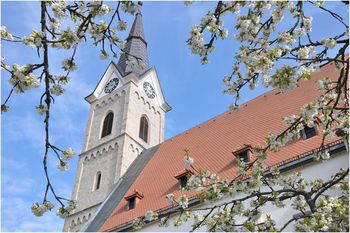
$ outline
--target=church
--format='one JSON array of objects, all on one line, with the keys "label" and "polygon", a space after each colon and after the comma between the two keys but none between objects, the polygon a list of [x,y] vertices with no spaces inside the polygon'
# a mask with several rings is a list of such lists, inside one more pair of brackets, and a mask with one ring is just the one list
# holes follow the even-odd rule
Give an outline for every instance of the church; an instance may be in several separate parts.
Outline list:
[{"label": "church", "polygon": [[[259,145],[270,132],[277,133],[285,127],[282,122],[283,117],[298,113],[301,106],[312,101],[318,95],[313,82],[301,82],[300,88],[284,93],[274,89],[242,105],[241,109],[226,112],[165,141],[164,140],[165,113],[172,109],[167,102],[161,87],[156,69],[149,67],[148,60],[147,45],[142,20],[142,14],[138,12],[126,41],[125,53],[117,63],[111,62],[94,90],[85,100],[91,105],[82,152],[79,157],[71,200],[77,200],[77,208],[65,221],[63,230],[68,232],[85,231],[131,231],[133,220],[151,210],[161,214],[171,212],[175,207],[166,203],[165,196],[170,193],[180,194],[179,186],[186,184],[187,169],[183,161],[184,149],[189,149],[198,166],[217,172],[220,177],[229,178],[237,174],[237,166],[234,161],[236,153],[247,152],[244,159],[250,160],[247,145]],[[304,128],[301,139],[287,145],[279,152],[269,154],[266,166],[277,166],[286,173],[298,169],[308,178],[328,178],[341,167],[348,168],[348,158],[346,144],[340,136],[326,143],[331,159],[325,163],[313,161],[313,154],[322,141],[322,130],[316,125],[311,128]],[[330,63],[321,68],[320,72],[313,75],[312,79],[316,80],[325,76],[336,77],[339,73],[334,64]],[[152,221],[141,230],[148,231],[190,231],[190,226],[185,224],[179,228],[172,227],[160,229]],[[142,58],[143,66],[132,66],[128,61],[128,56]],[[271,210],[283,222],[288,210]],[[194,193],[188,192],[193,205],[196,201]]]}]

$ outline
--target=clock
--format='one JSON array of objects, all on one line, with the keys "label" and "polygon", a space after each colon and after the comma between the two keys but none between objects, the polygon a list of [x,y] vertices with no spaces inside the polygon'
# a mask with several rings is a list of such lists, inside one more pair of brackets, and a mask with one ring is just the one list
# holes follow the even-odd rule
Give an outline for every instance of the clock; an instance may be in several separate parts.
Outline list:
[{"label": "clock", "polygon": [[147,96],[152,99],[155,97],[155,91],[151,84],[147,82],[144,82],[143,84],[143,88]]},{"label": "clock", "polygon": [[106,93],[110,93],[117,87],[119,83],[119,79],[118,78],[114,78],[110,80],[106,85],[104,89],[105,94]]}]

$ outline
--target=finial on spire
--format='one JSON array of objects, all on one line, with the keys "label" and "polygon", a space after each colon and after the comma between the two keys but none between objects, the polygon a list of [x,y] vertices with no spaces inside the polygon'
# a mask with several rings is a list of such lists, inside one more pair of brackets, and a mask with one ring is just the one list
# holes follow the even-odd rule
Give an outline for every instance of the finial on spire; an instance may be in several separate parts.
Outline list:
[{"label": "finial on spire", "polygon": [[138,1],[137,5],[138,3],[137,10],[137,14],[141,14],[141,8],[143,4],[142,1]]}]

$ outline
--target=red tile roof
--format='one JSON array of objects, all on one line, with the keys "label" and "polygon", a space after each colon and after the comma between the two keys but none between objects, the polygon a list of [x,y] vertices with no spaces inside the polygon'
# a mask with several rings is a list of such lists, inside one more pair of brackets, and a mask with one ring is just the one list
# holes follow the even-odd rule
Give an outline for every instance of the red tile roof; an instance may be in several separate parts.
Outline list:
[{"label": "red tile roof", "polygon": [[[326,77],[338,78],[339,73],[332,62],[321,68],[320,72],[313,74],[311,81],[301,81],[299,88],[285,93],[273,90],[258,97],[242,105],[240,110],[229,111],[222,114],[176,136],[162,143],[151,159],[141,172],[129,189],[128,194],[137,188],[144,196],[134,209],[127,211],[125,207],[127,203],[125,199],[120,202],[99,231],[107,231],[131,221],[137,217],[144,215],[149,209],[154,211],[168,207],[165,196],[170,193],[179,194],[178,180],[173,178],[187,167],[183,161],[184,149],[189,149],[191,155],[195,161],[194,165],[198,168],[205,168],[218,174],[223,178],[232,178],[236,173],[236,167],[233,152],[247,145],[263,145],[265,137],[270,133],[278,133],[287,127],[282,122],[282,117],[298,114],[301,107],[306,103],[312,102],[320,94],[314,87],[314,81]],[[267,160],[267,166],[275,165],[318,147],[321,142],[321,128],[319,135],[306,140],[299,140],[286,146],[279,153],[270,153]],[[187,192],[187,196],[193,196],[197,192]]]}]

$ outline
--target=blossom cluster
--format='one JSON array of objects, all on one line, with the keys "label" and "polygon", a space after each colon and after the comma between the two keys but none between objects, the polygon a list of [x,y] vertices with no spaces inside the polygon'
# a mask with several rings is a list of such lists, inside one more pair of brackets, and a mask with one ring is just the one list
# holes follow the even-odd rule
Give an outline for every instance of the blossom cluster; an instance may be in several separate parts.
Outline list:
[{"label": "blossom cluster", "polygon": [[68,148],[68,149],[63,151],[62,153],[62,157],[61,155],[59,163],[57,166],[57,167],[60,171],[64,171],[68,170],[69,166],[69,165],[68,161],[72,158],[73,158],[75,154],[72,148]]},{"label": "blossom cluster", "polygon": [[16,64],[13,64],[11,71],[11,77],[8,81],[14,86],[14,90],[18,93],[22,93],[27,90],[33,88],[35,88],[39,86],[38,78],[35,74],[31,73],[33,68],[31,65],[25,65],[21,66]]},{"label": "blossom cluster", "polygon": [[61,207],[57,210],[56,215],[64,219],[64,218],[68,217],[71,212],[75,209],[77,208],[77,204],[76,201],[72,200],[69,200],[67,206],[65,207]]},{"label": "blossom cluster", "polygon": [[2,40],[3,39],[4,39],[12,41],[13,39],[13,35],[9,33],[5,26],[1,26],[0,31]]},{"label": "blossom cluster", "polygon": [[54,204],[53,204],[49,201],[45,200],[43,204],[35,203],[34,202],[31,208],[32,213],[36,216],[38,217],[42,216],[45,212],[50,211],[54,208]]}]

